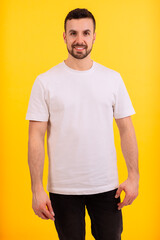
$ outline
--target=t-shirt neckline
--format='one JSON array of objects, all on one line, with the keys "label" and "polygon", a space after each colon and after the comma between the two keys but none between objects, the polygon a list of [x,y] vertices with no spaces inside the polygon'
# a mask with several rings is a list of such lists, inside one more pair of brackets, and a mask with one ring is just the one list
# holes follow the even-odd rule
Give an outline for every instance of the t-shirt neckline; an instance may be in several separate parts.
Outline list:
[{"label": "t-shirt neckline", "polygon": [[93,61],[93,63],[90,69],[86,70],[82,70],[82,71],[74,69],[66,65],[66,64],[63,60],[62,64],[64,68],[68,71],[72,73],[79,74],[88,74],[92,72],[93,72],[93,71],[95,68],[95,61],[91,60]]}]

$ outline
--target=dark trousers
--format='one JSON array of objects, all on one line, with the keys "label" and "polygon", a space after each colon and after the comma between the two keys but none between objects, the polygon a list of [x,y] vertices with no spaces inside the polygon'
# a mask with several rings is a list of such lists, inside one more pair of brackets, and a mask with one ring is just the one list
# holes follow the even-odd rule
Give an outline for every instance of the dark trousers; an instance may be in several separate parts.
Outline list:
[{"label": "dark trousers", "polygon": [[116,189],[101,193],[89,195],[69,195],[53,193],[49,192],[49,194],[52,205],[55,215],[55,226],[60,240],[85,240],[85,205],[91,220],[91,230],[93,237],[97,240],[121,240],[121,234],[123,230],[122,211],[117,209],[117,203],[120,202],[120,198],[115,198]]}]

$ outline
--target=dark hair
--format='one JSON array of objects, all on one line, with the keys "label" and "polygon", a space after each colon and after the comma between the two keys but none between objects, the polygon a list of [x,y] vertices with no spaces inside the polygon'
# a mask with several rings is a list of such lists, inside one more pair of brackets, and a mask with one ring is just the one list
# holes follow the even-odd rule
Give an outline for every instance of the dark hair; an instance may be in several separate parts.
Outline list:
[{"label": "dark hair", "polygon": [[66,33],[66,24],[67,20],[75,19],[86,18],[90,18],[93,20],[94,30],[95,33],[96,23],[95,19],[92,13],[86,9],[85,8],[81,9],[79,8],[77,8],[69,12],[65,19],[64,24],[64,29]]}]

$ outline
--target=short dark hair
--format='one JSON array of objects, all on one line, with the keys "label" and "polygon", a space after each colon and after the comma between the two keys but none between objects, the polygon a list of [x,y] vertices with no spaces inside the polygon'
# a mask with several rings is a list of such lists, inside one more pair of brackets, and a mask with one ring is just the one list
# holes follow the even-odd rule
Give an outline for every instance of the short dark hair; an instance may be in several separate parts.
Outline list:
[{"label": "short dark hair", "polygon": [[65,19],[64,24],[64,29],[66,33],[66,24],[67,20],[75,19],[86,18],[90,18],[93,20],[94,30],[95,33],[96,23],[95,19],[92,13],[86,9],[84,8],[77,8],[69,12]]}]

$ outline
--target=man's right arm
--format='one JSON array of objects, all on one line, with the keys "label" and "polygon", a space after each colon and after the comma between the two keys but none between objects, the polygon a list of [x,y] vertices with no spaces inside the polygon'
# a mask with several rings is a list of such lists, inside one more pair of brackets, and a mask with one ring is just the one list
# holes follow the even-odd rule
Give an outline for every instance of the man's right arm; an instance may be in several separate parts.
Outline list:
[{"label": "man's right arm", "polygon": [[51,202],[46,192],[44,191],[43,186],[43,171],[45,154],[44,145],[44,140],[45,134],[47,127],[47,122],[33,121],[29,120],[29,130],[28,151],[28,162],[30,171],[31,179],[31,187],[33,196],[32,201],[32,207],[36,215],[37,215],[43,219],[50,219],[54,220],[54,213],[52,207]]}]

